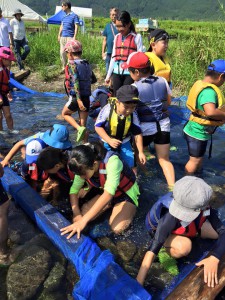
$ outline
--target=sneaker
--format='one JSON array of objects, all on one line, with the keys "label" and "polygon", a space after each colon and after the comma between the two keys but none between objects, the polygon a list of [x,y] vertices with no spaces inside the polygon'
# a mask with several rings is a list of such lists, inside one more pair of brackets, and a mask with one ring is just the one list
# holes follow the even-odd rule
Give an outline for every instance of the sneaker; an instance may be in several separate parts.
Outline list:
[{"label": "sneaker", "polygon": [[86,127],[82,126],[80,126],[77,131],[77,137],[76,141],[79,142],[81,142],[83,139],[85,135],[86,131]]},{"label": "sneaker", "polygon": [[9,130],[7,131],[11,134],[18,134],[20,132],[17,130],[11,129],[13,130]]}]

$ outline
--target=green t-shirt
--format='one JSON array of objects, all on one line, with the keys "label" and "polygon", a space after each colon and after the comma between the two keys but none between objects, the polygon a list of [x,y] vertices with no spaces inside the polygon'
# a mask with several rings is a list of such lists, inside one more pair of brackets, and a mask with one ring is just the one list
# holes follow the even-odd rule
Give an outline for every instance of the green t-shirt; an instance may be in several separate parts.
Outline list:
[{"label": "green t-shirt", "polygon": [[[112,195],[115,195],[118,186],[120,182],[120,177],[123,166],[122,162],[117,155],[114,155],[110,157],[106,166],[106,181],[104,186],[104,190],[105,190]],[[76,175],[74,179],[73,183],[70,189],[70,194],[78,194],[79,191],[83,186],[85,182],[85,179],[82,179],[80,176]],[[138,198],[140,194],[139,188],[136,182],[134,184],[126,193],[134,202],[137,206],[138,204]]]},{"label": "green t-shirt", "polygon": [[[188,135],[199,140],[209,140],[211,136],[207,131],[211,131],[216,127],[214,126],[201,125],[193,121],[188,121],[187,125],[184,128],[184,132]],[[217,95],[215,91],[210,87],[208,87],[201,91],[201,92],[198,96],[196,105],[198,109],[204,111],[203,106],[204,104],[208,103],[212,103],[216,104],[216,107],[218,104]]]}]

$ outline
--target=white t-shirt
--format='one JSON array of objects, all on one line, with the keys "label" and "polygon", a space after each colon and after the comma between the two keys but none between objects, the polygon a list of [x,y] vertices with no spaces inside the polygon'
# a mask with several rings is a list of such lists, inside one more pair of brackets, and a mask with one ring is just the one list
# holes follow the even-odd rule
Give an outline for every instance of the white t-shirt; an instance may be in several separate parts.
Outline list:
[{"label": "white t-shirt", "polygon": [[13,36],[14,39],[17,40],[23,40],[21,39],[25,38],[25,26],[23,20],[19,21],[15,18],[14,18],[10,20],[10,25],[12,30]]},{"label": "white t-shirt", "polygon": [[2,17],[1,19],[0,17],[0,46],[9,47],[10,47],[10,44],[9,33],[12,32],[10,25],[8,20]]}]

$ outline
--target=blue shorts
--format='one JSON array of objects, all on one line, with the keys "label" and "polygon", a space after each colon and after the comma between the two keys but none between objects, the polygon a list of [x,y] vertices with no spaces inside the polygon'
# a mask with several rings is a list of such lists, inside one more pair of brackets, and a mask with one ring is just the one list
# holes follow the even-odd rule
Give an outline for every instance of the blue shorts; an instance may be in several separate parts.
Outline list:
[{"label": "blue shorts", "polygon": [[184,136],[186,140],[188,147],[188,151],[190,156],[193,157],[200,158],[198,157],[203,157],[206,151],[207,145],[208,140],[199,140],[194,138],[190,136],[185,133],[184,132]]},{"label": "blue shorts", "polygon": [[[120,156],[120,157],[123,161],[127,161],[126,162],[132,169],[134,166],[134,153],[131,144],[130,139],[128,142],[121,144],[122,145],[118,148],[118,152]],[[104,143],[104,147],[109,151],[112,150],[108,143]]]}]

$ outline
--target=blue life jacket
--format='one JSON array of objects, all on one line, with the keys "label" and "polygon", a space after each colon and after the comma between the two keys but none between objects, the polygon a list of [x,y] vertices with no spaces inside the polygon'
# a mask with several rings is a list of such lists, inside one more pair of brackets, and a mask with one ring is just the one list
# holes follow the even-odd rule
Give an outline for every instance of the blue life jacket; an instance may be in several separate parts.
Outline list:
[{"label": "blue life jacket", "polygon": [[73,62],[75,62],[77,68],[79,84],[80,94],[82,96],[90,96],[91,94],[91,81],[92,71],[90,65],[88,61],[84,59],[77,59]]},{"label": "blue life jacket", "polygon": [[90,105],[89,116],[93,118],[97,118],[98,115],[102,107],[99,99],[99,95],[103,93],[109,97],[110,97],[111,93],[110,94],[109,88],[108,88],[104,86],[100,86],[96,89],[95,89],[89,98],[90,100]]},{"label": "blue life jacket", "polygon": [[140,101],[138,101],[137,110],[138,116],[141,122],[156,122],[168,117],[167,103],[168,93],[166,84],[164,78],[153,76],[148,77],[148,78],[140,80],[134,83],[137,88],[139,93],[139,97]]}]

